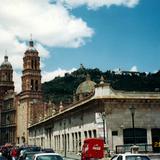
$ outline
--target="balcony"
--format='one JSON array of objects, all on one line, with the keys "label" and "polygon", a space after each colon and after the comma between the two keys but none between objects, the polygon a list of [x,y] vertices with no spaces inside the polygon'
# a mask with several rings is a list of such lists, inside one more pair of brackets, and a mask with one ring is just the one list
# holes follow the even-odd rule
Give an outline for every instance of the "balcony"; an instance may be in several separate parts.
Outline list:
[{"label": "balcony", "polygon": [[1,113],[5,113],[13,111],[16,111],[16,108],[14,107],[5,107],[7,108],[3,107],[2,108]]},{"label": "balcony", "polygon": [[2,124],[0,128],[7,128],[12,127],[16,127],[16,123],[14,122],[10,123],[7,123],[9,124],[3,123]]}]

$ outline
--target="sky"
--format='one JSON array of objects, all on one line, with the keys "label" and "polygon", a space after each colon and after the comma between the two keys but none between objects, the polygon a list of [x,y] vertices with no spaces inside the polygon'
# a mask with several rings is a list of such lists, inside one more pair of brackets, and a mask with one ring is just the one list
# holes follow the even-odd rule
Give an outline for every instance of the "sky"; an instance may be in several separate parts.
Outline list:
[{"label": "sky", "polygon": [[98,68],[102,71],[121,69],[127,71],[154,72],[158,71],[160,68],[159,58],[160,60],[160,0],[48,0],[4,0],[0,0],[0,63],[4,62],[4,56],[8,55],[10,64],[12,64],[14,71],[13,77],[15,85],[15,92],[21,92],[21,79],[23,64],[23,58],[25,50],[28,48],[28,42],[31,37],[35,44],[35,48],[39,51],[39,55],[41,59],[41,65],[42,83],[54,79],[55,76],[63,76],[66,72],[70,73],[80,67],[80,64],[87,68]]}]

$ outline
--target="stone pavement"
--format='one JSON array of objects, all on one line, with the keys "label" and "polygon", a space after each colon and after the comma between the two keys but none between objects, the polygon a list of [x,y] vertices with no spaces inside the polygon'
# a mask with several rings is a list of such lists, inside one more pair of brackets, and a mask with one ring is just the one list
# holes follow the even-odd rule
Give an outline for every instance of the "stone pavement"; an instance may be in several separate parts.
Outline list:
[{"label": "stone pavement", "polygon": [[[81,160],[81,156],[79,155],[74,154],[70,153],[71,154],[67,154],[65,158],[64,156],[64,160]],[[104,158],[100,159],[102,160],[110,160],[110,158],[108,157]]]},{"label": "stone pavement", "polygon": [[[66,157],[64,157],[64,153],[61,153],[62,157],[63,155],[64,160],[81,160],[81,155],[80,155],[73,153],[66,153]],[[108,157],[104,158],[100,159],[102,160],[110,160],[110,158]]]},{"label": "stone pavement", "polygon": [[69,159],[76,160],[81,160],[81,156],[77,154],[73,153],[67,153],[65,158],[64,155],[65,154],[61,154],[64,158],[66,160],[71,160]]}]

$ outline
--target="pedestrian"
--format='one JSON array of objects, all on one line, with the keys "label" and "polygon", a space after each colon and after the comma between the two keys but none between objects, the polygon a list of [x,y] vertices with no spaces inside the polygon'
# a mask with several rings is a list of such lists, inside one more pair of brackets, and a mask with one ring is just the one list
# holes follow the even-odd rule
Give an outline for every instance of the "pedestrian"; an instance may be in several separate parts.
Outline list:
[{"label": "pedestrian", "polygon": [[24,160],[25,159],[24,150],[21,150],[20,152],[19,159],[17,160]]},{"label": "pedestrian", "polygon": [[14,146],[11,150],[10,154],[12,158],[12,160],[16,160],[17,158],[17,151],[15,147]]}]

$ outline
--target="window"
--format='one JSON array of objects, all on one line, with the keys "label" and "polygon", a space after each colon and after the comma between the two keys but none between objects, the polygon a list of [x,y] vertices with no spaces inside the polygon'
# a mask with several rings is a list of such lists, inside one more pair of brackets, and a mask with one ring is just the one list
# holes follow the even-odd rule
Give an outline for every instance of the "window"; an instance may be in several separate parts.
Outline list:
[{"label": "window", "polygon": [[72,146],[73,152],[75,148],[74,147],[74,133],[72,133]]},{"label": "window", "polygon": [[78,132],[78,135],[79,139],[78,137],[79,141],[79,147],[78,145],[80,151],[81,149],[81,132]]},{"label": "window", "polygon": [[120,155],[117,159],[118,160],[122,160],[124,158]]},{"label": "window", "polygon": [[152,138],[152,142],[153,152],[158,153],[160,153],[160,128],[153,128],[152,130],[151,128]]},{"label": "window", "polygon": [[[137,143],[135,144],[142,143],[147,143],[147,133],[146,129],[139,128],[135,128],[133,131],[133,128],[127,128],[129,129],[125,129],[123,130],[124,144],[132,144]],[[134,138],[134,134],[135,132],[135,136]]]},{"label": "window", "polygon": [[68,152],[70,149],[70,138],[68,133],[67,135],[67,141],[68,147],[67,145]]},{"label": "window", "polygon": [[37,61],[35,59],[35,69],[37,69]]},{"label": "window", "polygon": [[96,138],[97,137],[96,130],[93,130],[93,137]]},{"label": "window", "polygon": [[31,67],[33,70],[34,65],[34,61],[32,59],[31,63]]},{"label": "window", "polygon": [[128,160],[148,160],[150,159],[146,156],[140,155],[129,155],[128,157],[127,155],[125,159]]},{"label": "window", "polygon": [[35,83],[35,90],[38,91],[38,80],[36,80]]},{"label": "window", "polygon": [[93,137],[92,136],[92,134],[90,130],[88,131],[89,135],[89,138]]},{"label": "window", "polygon": [[87,137],[87,131],[84,131],[84,135],[86,139]]},{"label": "window", "polygon": [[118,136],[118,131],[112,131],[112,136]]},{"label": "window", "polygon": [[34,88],[34,82],[32,78],[31,80],[31,90],[35,89]]}]

